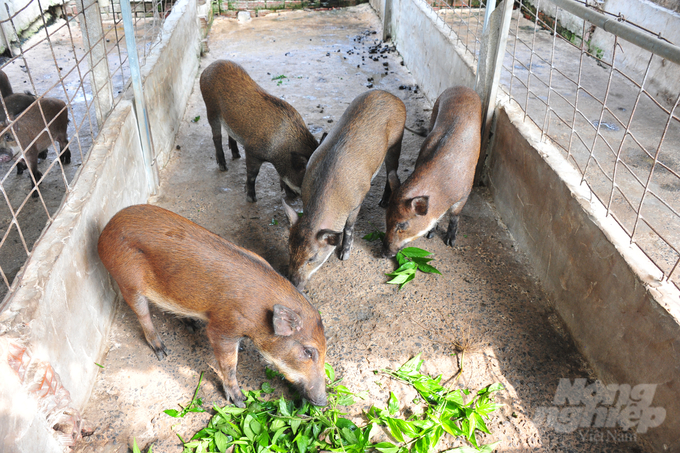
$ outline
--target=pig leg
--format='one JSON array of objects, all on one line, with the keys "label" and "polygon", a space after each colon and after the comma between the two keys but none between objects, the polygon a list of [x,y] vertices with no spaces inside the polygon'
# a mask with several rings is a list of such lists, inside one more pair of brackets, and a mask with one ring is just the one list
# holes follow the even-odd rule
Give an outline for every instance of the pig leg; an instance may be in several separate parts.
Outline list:
[{"label": "pig leg", "polygon": [[[389,175],[391,171],[397,172],[401,150],[403,131],[397,142],[392,145],[388,150],[385,157],[385,161],[386,174]],[[385,208],[388,206],[391,193],[391,187],[389,183],[389,178],[387,178],[383,195],[379,203],[379,207]]]},{"label": "pig leg", "polygon": [[[31,188],[33,189],[38,182],[39,182],[43,175],[38,169],[38,153],[36,149],[29,149],[25,154],[26,164],[30,172],[34,176],[31,180]],[[32,191],[32,197],[36,198],[39,196],[37,191]]]},{"label": "pig leg", "polygon": [[246,189],[246,198],[248,202],[253,203],[257,201],[255,190],[255,182],[260,170],[260,168],[263,162],[257,158],[253,157],[253,153],[246,150],[246,167],[247,177],[245,191]]},{"label": "pig leg", "polygon": [[154,327],[151,318],[149,308],[148,299],[143,295],[127,289],[128,288],[120,287],[124,299],[135,313],[142,327],[146,339],[159,360],[161,360],[168,355],[168,351]]},{"label": "pig leg", "polygon": [[230,136],[228,138],[228,144],[232,154],[232,159],[238,159],[241,157],[236,140]]},{"label": "pig leg", "polygon": [[430,230],[427,234],[426,237],[427,239],[431,239],[435,236],[436,232],[436,226]]},{"label": "pig leg", "polygon": [[466,202],[469,195],[469,191],[464,197],[453,205],[448,211],[450,216],[448,228],[444,236],[444,243],[448,246],[453,246],[456,238],[457,229],[458,225],[459,215],[463,208]]},{"label": "pig leg", "polygon": [[236,370],[238,358],[238,350],[240,339],[226,338],[220,331],[220,327],[209,323],[207,330],[207,334],[213,348],[223,379],[223,386],[226,397],[232,401],[234,405],[241,408],[245,407],[244,400],[244,396],[239,387],[236,377]]},{"label": "pig leg", "polygon": [[207,114],[209,123],[212,130],[213,140],[216,152],[216,158],[220,171],[228,171],[222,145],[222,125],[219,111],[217,112],[213,112],[208,108]]},{"label": "pig leg", "polygon": [[297,197],[297,193],[294,191],[280,178],[280,185],[281,189],[285,192],[286,199],[289,200],[293,200]]},{"label": "pig leg", "polygon": [[341,260],[345,260],[349,258],[353,242],[353,233],[355,222],[356,222],[361,205],[358,205],[350,214],[346,222],[343,232],[343,241],[339,253],[339,257]]},{"label": "pig leg", "polygon": [[68,146],[68,138],[58,140],[60,150],[59,155],[60,160],[62,164],[71,164],[71,152]]}]

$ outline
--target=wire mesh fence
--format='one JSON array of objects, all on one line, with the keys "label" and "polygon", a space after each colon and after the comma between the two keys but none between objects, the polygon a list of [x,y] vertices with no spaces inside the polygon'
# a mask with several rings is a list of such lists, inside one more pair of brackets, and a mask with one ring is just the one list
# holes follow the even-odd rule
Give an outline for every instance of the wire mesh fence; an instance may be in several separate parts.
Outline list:
[{"label": "wire mesh fence", "polygon": [[[581,174],[581,181],[606,208],[608,213],[640,248],[677,287],[680,283],[680,164],[680,122],[677,108],[680,97],[677,82],[678,66],[585,21],[572,17],[568,29],[565,12],[550,2],[521,2],[514,11],[501,77],[502,87],[510,97],[541,130],[544,139],[550,139]],[[669,81],[668,74],[677,74]],[[639,27],[645,33],[652,33]]]},{"label": "wire mesh fence", "polygon": [[[11,296],[13,283],[40,237],[66,199],[93,142],[97,136],[101,122],[115,105],[122,99],[130,84],[130,71],[119,4],[111,2],[109,7],[100,7],[99,3],[87,0],[44,8],[40,0],[32,0],[15,8],[10,1],[0,6],[0,30],[6,44],[0,60],[0,86],[4,88],[0,102],[0,299]],[[156,0],[134,4],[134,28],[141,65],[157,41],[164,17],[173,3]]]},{"label": "wire mesh fence", "polygon": [[[581,181],[606,208],[607,212],[664,274],[664,279],[680,287],[680,174],[680,125],[678,106],[680,95],[680,69],[676,63],[668,61],[566,12],[547,0],[516,0],[501,73],[500,88],[523,110],[525,119],[534,122],[542,131],[542,139],[552,141],[581,175]],[[484,3],[435,0],[428,2],[455,37],[476,60],[479,55],[484,17]],[[635,26],[641,32],[662,39],[662,30],[650,31],[621,16],[597,10],[613,19]]]}]

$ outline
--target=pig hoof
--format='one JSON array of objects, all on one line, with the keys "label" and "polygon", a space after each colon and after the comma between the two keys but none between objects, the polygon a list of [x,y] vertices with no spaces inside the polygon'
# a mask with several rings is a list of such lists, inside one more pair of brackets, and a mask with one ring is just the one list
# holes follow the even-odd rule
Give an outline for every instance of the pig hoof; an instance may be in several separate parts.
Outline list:
[{"label": "pig hoof", "polygon": [[350,256],[351,249],[346,249],[348,250],[341,250],[339,255],[339,259],[342,260],[347,260]]},{"label": "pig hoof", "polygon": [[435,235],[435,229],[433,229],[429,231],[426,236],[427,239],[432,239]]},{"label": "pig hoof", "polygon": [[444,238],[444,242],[447,246],[451,247],[454,245],[455,241],[455,236],[451,237],[447,236]]},{"label": "pig hoof", "polygon": [[39,194],[38,196],[38,193],[36,189],[35,192],[34,190],[31,196],[33,197],[31,198],[38,198]]},{"label": "pig hoof", "polygon": [[167,349],[163,343],[160,344],[162,345],[158,348],[153,348],[154,352],[156,355],[159,361],[164,359],[168,354],[168,353]]},{"label": "pig hoof", "polygon": [[232,155],[232,159],[234,160],[236,159],[240,159],[241,157],[240,153],[233,153]]},{"label": "pig hoof", "polygon": [[71,155],[70,151],[67,150],[67,151],[63,153],[60,157],[60,162],[61,160],[62,164],[70,164],[71,162]]},{"label": "pig hoof", "polygon": [[381,199],[379,203],[379,206],[382,208],[387,208],[389,203],[389,198],[388,200],[382,199]]},{"label": "pig hoof", "polygon": [[44,150],[39,153],[38,154],[38,158],[43,160],[47,158],[48,152],[47,150]]},{"label": "pig hoof", "polygon": [[221,165],[220,163],[219,168],[219,170],[223,172],[229,171],[228,170],[228,169],[226,165]]},{"label": "pig hoof", "polygon": [[248,203],[253,203],[257,202],[256,196],[254,195],[247,195],[246,199]]}]

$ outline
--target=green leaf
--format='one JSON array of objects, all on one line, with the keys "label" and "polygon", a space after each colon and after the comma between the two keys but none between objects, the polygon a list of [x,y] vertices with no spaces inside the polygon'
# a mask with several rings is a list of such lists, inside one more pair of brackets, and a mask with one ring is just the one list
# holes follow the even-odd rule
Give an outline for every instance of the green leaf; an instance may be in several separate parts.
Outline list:
[{"label": "green leaf", "polygon": [[408,279],[414,275],[414,274],[410,273],[412,274],[399,274],[397,275],[392,279],[386,282],[386,283],[391,284],[401,284],[406,283]]},{"label": "green leaf", "polygon": [[420,359],[421,353],[418,353],[417,355],[410,359],[400,367],[397,371],[397,373],[404,374],[408,375],[412,373],[418,373],[424,361]]},{"label": "green leaf", "polygon": [[267,379],[271,380],[277,378],[283,378],[283,374],[275,370],[269,368],[265,368],[265,372]]},{"label": "green leaf", "polygon": [[196,123],[197,122],[200,120],[200,115],[195,117],[192,120],[192,122]]},{"label": "green leaf", "polygon": [[325,362],[324,368],[326,376],[331,383],[335,380],[335,372],[333,368],[330,364],[326,363]]},{"label": "green leaf", "polygon": [[478,391],[478,395],[483,395],[497,391],[499,391],[504,389],[504,387],[502,383],[494,383]]},{"label": "green leaf", "polygon": [[419,248],[413,247],[408,247],[403,249],[402,248],[401,252],[404,256],[409,257],[426,257],[432,255],[432,253],[428,251]]},{"label": "green leaf", "polygon": [[405,271],[409,271],[414,270],[418,268],[418,264],[412,261],[407,261],[393,272],[393,274],[404,273]]},{"label": "green leaf", "polygon": [[399,451],[400,447],[393,444],[394,443],[386,442],[380,442],[380,443],[372,445],[371,447],[383,453],[396,453]]},{"label": "green leaf", "polygon": [[133,453],[141,453],[139,447],[138,447],[136,442],[136,438],[133,438],[133,449],[132,447]]},{"label": "green leaf", "polygon": [[411,273],[413,274],[408,275],[407,279],[401,284],[399,288],[400,290],[408,283],[415,278],[415,273]]},{"label": "green leaf", "polygon": [[167,409],[169,410],[164,410],[163,412],[172,417],[176,418],[180,418],[180,412],[174,409]]},{"label": "green leaf", "polygon": [[104,366],[96,362],[94,362],[96,366],[97,366],[103,369],[105,368]]},{"label": "green leaf", "polygon": [[421,272],[428,273],[433,273],[441,275],[441,273],[439,270],[432,266],[427,264],[418,264],[418,268]]},{"label": "green leaf", "polygon": [[270,224],[269,222],[269,226],[279,225],[277,224],[279,224],[278,220],[277,220],[274,218],[272,218]]},{"label": "green leaf", "polygon": [[434,259],[435,258],[416,257],[411,257],[410,259],[414,262],[418,264],[426,264]]},{"label": "green leaf", "polygon": [[401,252],[398,252],[396,256],[396,259],[398,263],[400,266],[409,261]]},{"label": "green leaf", "polygon": [[228,438],[221,432],[219,431],[214,434],[215,444],[218,450],[222,453],[226,452],[226,450],[228,442]]},{"label": "green leaf", "polygon": [[303,420],[297,419],[294,419],[290,420],[290,426],[293,433],[294,434],[296,434],[300,425],[302,421]]},{"label": "green leaf", "polygon": [[441,425],[446,432],[455,437],[462,436],[465,434],[463,430],[457,426],[454,420],[446,419],[441,420]]},{"label": "green leaf", "polygon": [[270,383],[265,381],[261,384],[261,388],[264,393],[268,394],[274,392],[275,389],[272,387]]},{"label": "green leaf", "polygon": [[385,422],[386,422],[388,427],[390,430],[390,432],[395,439],[400,442],[405,442],[402,432],[398,424],[395,419],[391,418],[385,418]]},{"label": "green leaf", "polygon": [[368,241],[371,242],[377,240],[381,240],[385,237],[385,233],[378,230],[374,230],[374,231],[363,236],[363,239]]},{"label": "green leaf", "polygon": [[399,411],[399,402],[397,398],[392,391],[391,393],[390,391],[390,398],[388,402],[388,410],[390,415],[394,415],[398,413]]}]

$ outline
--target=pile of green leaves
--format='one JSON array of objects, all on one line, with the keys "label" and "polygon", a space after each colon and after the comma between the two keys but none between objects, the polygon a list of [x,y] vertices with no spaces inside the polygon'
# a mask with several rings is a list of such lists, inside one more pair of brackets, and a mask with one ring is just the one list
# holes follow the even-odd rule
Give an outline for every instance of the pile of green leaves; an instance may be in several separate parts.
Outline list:
[{"label": "pile of green leaves", "polygon": [[383,442],[371,446],[382,453],[404,453],[408,452],[425,453],[434,450],[442,435],[447,433],[455,437],[464,436],[474,447],[458,447],[447,451],[452,453],[491,452],[500,442],[480,446],[475,435],[479,431],[490,434],[484,420],[492,412],[502,406],[492,401],[492,393],[502,389],[502,384],[498,383],[483,388],[465,404],[465,396],[472,394],[468,389],[450,390],[441,385],[441,376],[435,378],[419,373],[423,363],[419,354],[394,371],[386,369],[381,371],[393,378],[412,385],[418,392],[425,405],[423,414],[414,414],[406,420],[396,417],[399,411],[399,401],[391,391],[387,409],[371,407],[367,414],[368,422],[386,426],[393,437],[399,443]]},{"label": "pile of green leaves", "polygon": [[[433,273],[441,275],[440,271],[428,263],[433,260],[431,252],[415,247],[407,247],[397,253],[396,257],[399,267],[394,271],[385,275],[391,278],[387,283],[399,285],[400,290],[409,282],[415,278],[417,270],[427,273]],[[370,242],[384,239],[385,233],[375,229],[373,231],[362,238]]]},{"label": "pile of green leaves", "polygon": [[433,273],[441,275],[440,271],[428,263],[434,258],[429,258],[433,253],[416,247],[407,247],[398,252],[396,256],[399,267],[391,273],[385,275],[392,278],[386,283],[400,285],[399,289],[415,278],[417,270],[427,273]]},{"label": "pile of green leaves", "polygon": [[[366,413],[367,423],[360,427],[344,416],[339,407],[354,405],[354,395],[336,379],[334,369],[326,363],[326,375],[328,379],[328,406],[323,408],[314,406],[304,400],[290,401],[281,396],[277,400],[267,397],[274,389],[269,382],[264,382],[260,390],[246,392],[245,408],[212,406],[215,412],[207,427],[199,431],[187,443],[180,437],[184,445],[183,453],[225,452],[233,446],[233,453],[254,453],[275,452],[316,453],[323,451],[358,453],[375,450],[385,453],[427,453],[434,450],[441,436],[446,433],[467,438],[474,447],[459,447],[448,451],[457,453],[482,452],[490,453],[498,443],[478,446],[476,431],[489,432],[483,419],[499,406],[491,401],[491,393],[503,387],[498,383],[479,391],[470,402],[464,403],[464,396],[471,393],[467,390],[448,390],[440,384],[441,376],[434,379],[419,372],[422,362],[420,354],[395,371],[381,370],[388,375],[413,386],[419,391],[421,403],[425,405],[425,412],[405,419],[398,418],[399,402],[392,392],[386,410],[374,406]],[[396,443],[389,442],[371,443],[371,431],[377,425],[387,426]],[[267,369],[267,378],[272,379],[280,378],[280,374]]]},{"label": "pile of green leaves", "polygon": [[[190,441],[184,443],[184,453],[223,452],[234,445],[234,453],[289,452],[317,452],[321,450],[356,452],[364,452],[369,447],[370,425],[363,428],[357,427],[351,420],[343,418],[338,406],[348,406],[354,404],[353,394],[336,380],[334,370],[326,363],[326,375],[329,381],[328,407],[324,408],[314,406],[306,401],[294,402],[283,397],[267,400],[263,396],[274,391],[270,383],[265,381],[260,390],[246,392],[245,408],[212,406],[216,413],[205,428],[196,433]],[[267,374],[269,378],[275,378],[278,373],[268,370]]]}]

